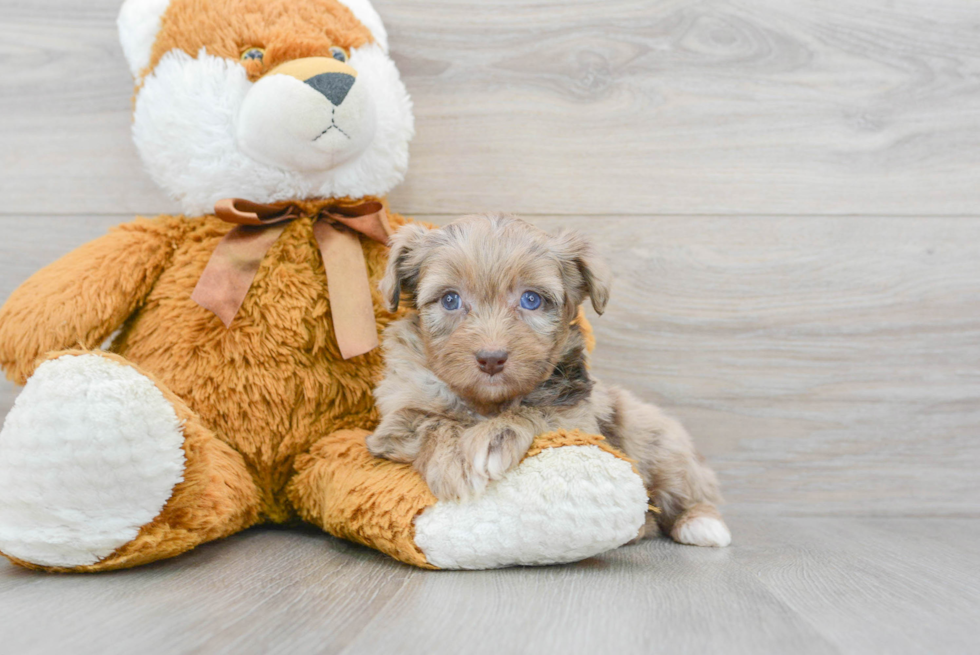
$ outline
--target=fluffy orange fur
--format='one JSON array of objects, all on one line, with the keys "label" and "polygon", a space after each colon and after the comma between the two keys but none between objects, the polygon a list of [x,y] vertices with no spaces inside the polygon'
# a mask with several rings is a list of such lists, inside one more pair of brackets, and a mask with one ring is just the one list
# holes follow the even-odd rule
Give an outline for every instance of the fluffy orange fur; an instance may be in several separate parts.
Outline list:
[{"label": "fluffy orange fur", "polygon": [[[201,543],[227,536],[255,524],[259,519],[260,500],[257,488],[249,475],[240,454],[219,439],[183,401],[161,384],[156,377],[118,355],[99,352],[101,356],[134,368],[157,383],[183,423],[185,461],[186,465],[182,481],[177,485],[162,512],[149,524],[141,528],[136,538],[102,561],[95,564],[72,568],[39,566],[11,557],[12,561],[28,568],[61,572],[74,571],[88,572],[125,568],[180,554]],[[50,353],[44,360],[75,354],[90,354],[94,351],[76,350]]]},{"label": "fluffy orange fur", "polygon": [[373,37],[348,8],[336,0],[291,0],[287,8],[280,3],[261,0],[173,0],[161,20],[161,28],[152,50],[149,69],[154,68],[164,54],[175,48],[195,56],[203,47],[210,55],[238,60],[245,50],[256,47],[266,50],[263,59],[242,62],[252,80],[256,79],[281,63],[305,57],[330,56],[330,46],[337,46],[349,50],[373,41]]},{"label": "fluffy orange fur", "polygon": [[[298,473],[289,493],[303,511],[303,518],[323,528],[328,532],[381,550],[404,562],[425,568],[433,568],[415,543],[413,519],[423,510],[436,502],[436,498],[411,466],[372,457],[365,445],[366,431],[353,430],[339,432],[320,441],[310,452],[297,460]],[[524,459],[532,457],[547,449],[565,446],[595,446],[621,459],[632,462],[619,451],[611,447],[601,436],[584,434],[578,431],[557,431],[537,436]],[[303,496],[315,491],[309,498]]]},{"label": "fluffy orange fur", "polygon": [[[187,423],[187,478],[154,525],[170,527],[161,535],[155,526],[146,527],[138,540],[92,568],[115,568],[170,555],[262,520],[284,522],[298,517],[285,492],[297,456],[310,450],[317,440],[343,428],[371,428],[378,421],[371,393],[382,368],[379,350],[345,361],[340,357],[332,330],[325,274],[309,217],[292,221],[268,254],[231,329],[189,297],[216,244],[231,226],[212,216],[193,218],[163,216],[123,225],[38,272],[14,293],[0,311],[0,363],[15,382],[24,383],[38,363],[63,348],[95,349],[115,329],[121,330],[109,349],[121,362],[133,365],[156,381]],[[384,271],[387,248],[364,237],[362,241],[373,288]],[[393,318],[375,297],[379,331]],[[322,202],[301,203],[308,214],[315,214]],[[405,220],[393,214],[394,227]]]},{"label": "fluffy orange fur", "polygon": [[[193,218],[163,216],[122,226],[32,276],[0,310],[0,362],[20,384],[48,351],[70,347],[95,348],[114,330],[122,328],[109,349],[157,378],[162,386],[186,401],[193,412],[220,438],[241,453],[246,468],[261,489],[260,513],[279,522],[296,516],[281,494],[291,474],[293,458],[309,449],[316,439],[342,428],[370,427],[377,421],[371,391],[381,372],[380,350],[346,361],[340,357],[332,327],[326,278],[309,217],[292,221],[269,251],[230,330],[214,315],[189,298],[215,246],[231,226],[212,216]],[[369,239],[361,238],[373,290],[383,272],[387,248]],[[378,291],[374,291],[377,325],[381,331],[393,317],[381,307]],[[326,201],[301,203],[307,214],[314,214]],[[405,220],[394,214],[391,221],[396,228]]]}]

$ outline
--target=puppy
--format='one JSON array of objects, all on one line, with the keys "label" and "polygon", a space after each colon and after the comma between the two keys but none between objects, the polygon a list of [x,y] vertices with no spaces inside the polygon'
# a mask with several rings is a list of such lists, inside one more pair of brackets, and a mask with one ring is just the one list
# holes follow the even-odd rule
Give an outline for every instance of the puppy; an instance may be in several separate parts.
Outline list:
[{"label": "puppy", "polygon": [[716,477],[697,453],[688,434],[678,422],[618,387],[603,385],[589,375],[584,338],[575,320],[586,296],[601,315],[609,297],[609,275],[584,238],[572,232],[551,236],[519,219],[503,215],[467,216],[433,231],[410,223],[394,235],[387,270],[380,287],[390,312],[404,302],[416,310],[388,327],[384,336],[387,372],[374,393],[383,419],[366,444],[373,455],[413,465],[440,499],[463,499],[480,494],[491,480],[499,479],[522,459],[535,435],[560,428],[600,434],[635,461],[654,505],[643,532],[649,537],[662,529],[678,542],[706,546],[727,546],[731,536],[716,507],[720,499]]}]

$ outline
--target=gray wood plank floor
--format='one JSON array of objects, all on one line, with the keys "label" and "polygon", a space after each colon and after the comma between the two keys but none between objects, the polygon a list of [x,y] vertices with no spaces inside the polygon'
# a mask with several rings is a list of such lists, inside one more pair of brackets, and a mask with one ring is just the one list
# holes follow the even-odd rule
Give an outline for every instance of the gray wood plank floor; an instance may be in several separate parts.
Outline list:
[{"label": "gray wood plank floor", "polygon": [[974,519],[763,517],[729,512],[736,543],[727,550],[688,548],[664,540],[648,541],[569,566],[478,572],[424,572],[399,564],[375,552],[312,531],[259,529],[202,547],[176,560],[99,576],[42,576],[8,566],[0,569],[1,628],[5,653],[125,653],[495,653],[975,653],[980,605],[980,555],[975,547],[980,531]]},{"label": "gray wood plank floor", "polygon": [[[980,650],[980,312],[980,6],[970,0],[878,0],[814,3],[697,1],[375,0],[416,108],[417,130],[409,176],[390,198],[395,210],[439,223],[472,210],[511,210],[550,230],[568,226],[592,235],[617,275],[610,311],[594,320],[599,340],[594,370],[683,419],[722,478],[735,542],[727,551],[696,549],[657,539],[571,566],[467,573],[418,571],[312,530],[255,530],[149,567],[99,576],[45,576],[0,563],[0,653],[651,653],[971,653]],[[113,26],[120,0],[0,0],[0,299],[34,271],[135,213],[151,214],[176,208],[143,173],[129,136],[131,84]],[[10,409],[18,389],[0,381],[0,418]]]}]

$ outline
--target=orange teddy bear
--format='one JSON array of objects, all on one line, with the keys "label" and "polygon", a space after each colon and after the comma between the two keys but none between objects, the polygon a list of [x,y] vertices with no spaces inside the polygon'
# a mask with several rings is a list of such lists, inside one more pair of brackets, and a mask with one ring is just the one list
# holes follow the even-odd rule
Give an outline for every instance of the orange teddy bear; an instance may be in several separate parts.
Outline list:
[{"label": "orange teddy bear", "polygon": [[[383,369],[376,335],[396,316],[383,310],[376,286],[385,268],[387,235],[406,220],[387,211],[385,196],[404,176],[413,129],[411,103],[388,52],[386,30],[368,0],[126,0],[118,20],[123,48],[136,80],[133,137],[151,176],[182,204],[187,215],[137,219],[78,249],[29,278],[0,309],[0,362],[10,378],[26,385],[0,432],[0,552],[30,568],[65,571],[105,571],[166,558],[263,522],[309,521],[336,535],[364,543],[414,565],[435,568],[474,568],[573,561],[616,547],[637,535],[647,513],[646,491],[630,463],[598,436],[560,433],[540,436],[523,462],[477,500],[438,503],[412,468],[369,457],[363,438],[378,420],[371,392]],[[108,350],[98,348],[115,333]]]}]

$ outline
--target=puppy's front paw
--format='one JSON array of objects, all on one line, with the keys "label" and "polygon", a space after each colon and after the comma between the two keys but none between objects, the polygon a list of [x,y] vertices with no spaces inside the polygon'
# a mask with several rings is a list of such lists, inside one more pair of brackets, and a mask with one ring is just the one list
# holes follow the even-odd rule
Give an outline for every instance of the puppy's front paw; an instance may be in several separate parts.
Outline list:
[{"label": "puppy's front paw", "polygon": [[412,423],[411,418],[397,412],[384,417],[373,433],[367,436],[365,440],[366,447],[372,455],[403,463],[410,463],[418,457],[421,444],[421,434],[417,431]]},{"label": "puppy's front paw", "polygon": [[509,470],[518,464],[527,451],[534,436],[531,432],[522,426],[505,422],[492,420],[480,423],[468,429],[463,436],[464,449],[474,468],[491,480],[498,480]]},{"label": "puppy's front paw", "polygon": [[365,441],[366,447],[370,454],[376,457],[385,457],[388,449],[387,444],[388,440],[386,435],[377,431],[366,436]]},{"label": "puppy's front paw", "polygon": [[473,467],[470,459],[466,457],[457,449],[439,449],[424,462],[416,462],[416,467],[423,476],[432,493],[440,500],[465,500],[482,494],[488,483],[488,478],[484,470]]}]

